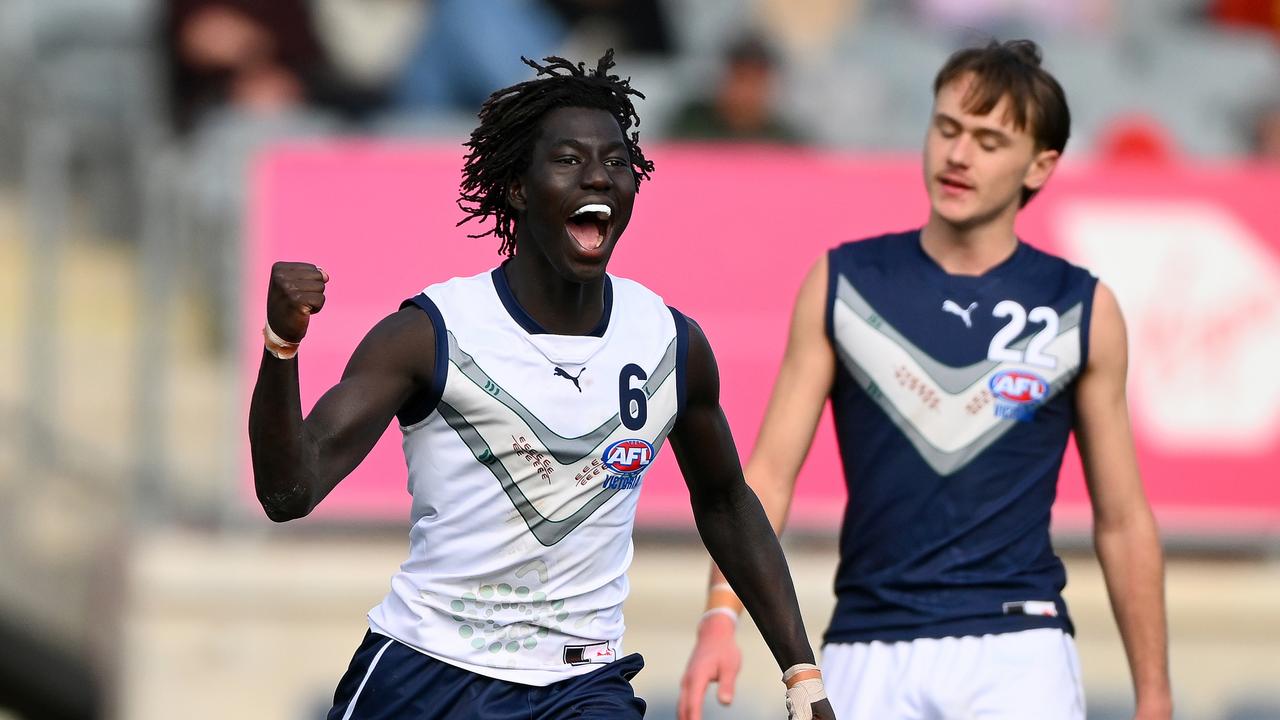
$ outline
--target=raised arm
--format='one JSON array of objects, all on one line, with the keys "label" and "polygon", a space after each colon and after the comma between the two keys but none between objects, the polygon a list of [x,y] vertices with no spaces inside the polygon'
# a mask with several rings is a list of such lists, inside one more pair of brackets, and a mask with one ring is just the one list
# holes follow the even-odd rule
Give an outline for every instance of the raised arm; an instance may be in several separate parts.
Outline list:
[{"label": "raised arm", "polygon": [[1095,294],[1088,363],[1079,381],[1076,403],[1077,418],[1075,431],[1093,507],[1095,547],[1102,567],[1113,610],[1127,654],[1136,695],[1136,717],[1145,720],[1166,720],[1171,717],[1172,705],[1169,681],[1162,550],[1158,531],[1142,485],[1133,444],[1126,402],[1127,342],[1124,321],[1111,289],[1099,283]]},{"label": "raised arm", "polygon": [[[811,445],[821,413],[835,378],[835,356],[824,329],[828,278],[828,259],[825,252],[809,271],[798,294],[793,314],[787,346],[752,457],[746,465],[746,480],[764,508],[774,532],[781,534],[793,497],[796,478]],[[712,682],[718,683],[718,701],[727,706],[732,700],[741,655],[734,637],[736,617],[744,607],[718,566],[713,563],[706,613],[698,625],[698,639],[682,681],[678,710],[679,720],[699,720],[707,686]]]},{"label": "raised arm", "polygon": [[[399,409],[410,398],[428,388],[434,368],[434,331],[428,315],[412,307],[390,314],[371,329],[352,354],[340,381],[319,399],[309,415],[303,417],[299,392],[299,358],[282,359],[264,350],[249,412],[249,435],[257,496],[269,518],[281,522],[305,516],[367,455]],[[305,337],[311,316],[322,310],[328,275],[314,265],[303,263],[276,263],[273,267],[267,303],[268,326],[285,342],[298,343]]]}]

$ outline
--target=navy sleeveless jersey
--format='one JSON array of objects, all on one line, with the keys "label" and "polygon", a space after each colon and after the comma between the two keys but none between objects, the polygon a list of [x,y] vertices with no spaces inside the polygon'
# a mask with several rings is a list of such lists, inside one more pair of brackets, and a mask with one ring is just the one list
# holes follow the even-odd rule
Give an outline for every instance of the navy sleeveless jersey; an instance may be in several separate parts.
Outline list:
[{"label": "navy sleeveless jersey", "polygon": [[1086,362],[1095,278],[1086,271],[1020,242],[1010,258],[981,276],[951,276],[923,252],[917,231],[847,243],[830,251],[826,327],[838,360],[831,400],[849,496],[840,539],[840,560],[836,577],[837,603],[826,642],[898,641],[918,638],[991,634],[1047,627],[1074,631],[1061,595],[1066,573],[1050,544],[1049,525],[1060,466],[1072,425],[1075,381]]}]

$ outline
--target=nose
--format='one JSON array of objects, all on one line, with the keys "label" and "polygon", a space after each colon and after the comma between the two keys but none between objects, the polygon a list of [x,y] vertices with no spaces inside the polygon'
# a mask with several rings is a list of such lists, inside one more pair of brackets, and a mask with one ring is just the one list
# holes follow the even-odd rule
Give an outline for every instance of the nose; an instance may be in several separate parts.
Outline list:
[{"label": "nose", "polygon": [[973,147],[973,142],[966,134],[962,133],[950,141],[947,149],[946,156],[946,160],[949,166],[960,167],[968,167],[970,163]]},{"label": "nose", "polygon": [[601,191],[610,189],[612,185],[612,179],[607,168],[601,160],[591,160],[584,163],[581,178],[581,186],[585,189]]}]

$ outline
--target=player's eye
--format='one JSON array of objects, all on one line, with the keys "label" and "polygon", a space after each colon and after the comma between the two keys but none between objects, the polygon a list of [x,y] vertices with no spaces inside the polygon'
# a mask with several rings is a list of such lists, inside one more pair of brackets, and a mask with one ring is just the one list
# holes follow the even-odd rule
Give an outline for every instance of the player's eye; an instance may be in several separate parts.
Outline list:
[{"label": "player's eye", "polygon": [[581,161],[575,156],[559,156],[552,161],[558,164],[573,165],[577,164]]},{"label": "player's eye", "polygon": [[986,134],[982,134],[977,139],[979,145],[985,152],[994,152],[1005,146],[1005,143],[997,136]]},{"label": "player's eye", "polygon": [[624,167],[627,165],[627,161],[622,158],[609,158],[605,160],[605,165],[612,167]]}]

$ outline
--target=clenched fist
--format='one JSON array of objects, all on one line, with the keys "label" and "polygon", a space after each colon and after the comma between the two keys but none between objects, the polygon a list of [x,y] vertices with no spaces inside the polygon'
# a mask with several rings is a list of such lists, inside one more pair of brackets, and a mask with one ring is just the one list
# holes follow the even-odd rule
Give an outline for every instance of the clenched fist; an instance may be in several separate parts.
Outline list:
[{"label": "clenched fist", "polygon": [[267,299],[267,324],[281,338],[292,343],[300,342],[307,332],[310,316],[321,311],[325,302],[324,289],[330,277],[324,270],[310,263],[276,262],[272,268]]}]

